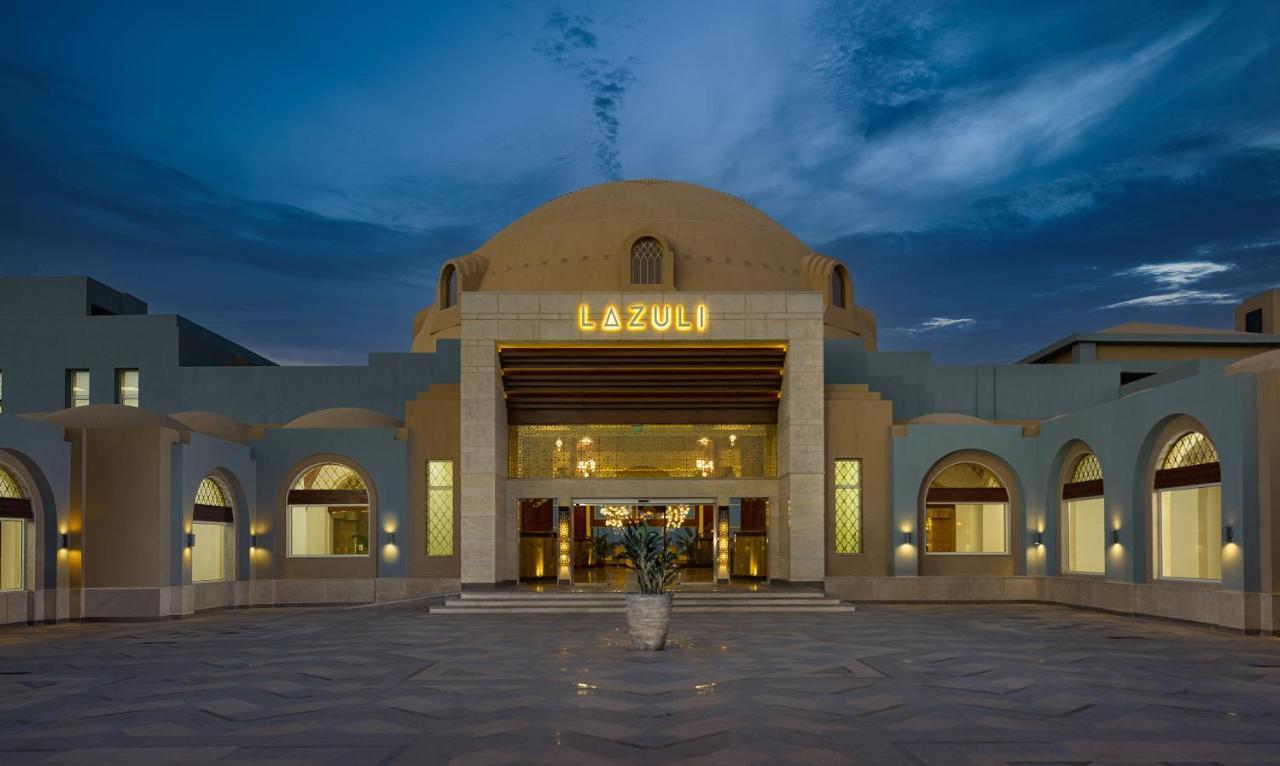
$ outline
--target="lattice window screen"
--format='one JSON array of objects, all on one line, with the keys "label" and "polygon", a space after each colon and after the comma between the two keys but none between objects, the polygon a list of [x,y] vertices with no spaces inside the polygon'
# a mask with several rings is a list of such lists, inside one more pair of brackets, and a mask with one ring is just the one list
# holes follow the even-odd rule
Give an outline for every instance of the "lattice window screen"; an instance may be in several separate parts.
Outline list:
[{"label": "lattice window screen", "polygon": [[1208,438],[1198,432],[1190,432],[1178,438],[1171,446],[1165,456],[1161,467],[1164,469],[1179,468],[1219,462],[1219,458],[1215,448]]},{"label": "lattice window screen", "polygon": [[835,550],[837,554],[862,554],[861,524],[862,520],[861,491],[861,459],[836,459],[834,467],[835,471],[834,524]]},{"label": "lattice window screen", "polygon": [[1070,482],[1074,483],[1090,481],[1101,481],[1103,477],[1099,462],[1095,455],[1091,453],[1087,453],[1079,458],[1074,467]]},{"label": "lattice window screen", "polygon": [[454,503],[453,480],[453,461],[428,460],[426,467],[427,493],[427,556],[449,556],[453,554],[453,519]]},{"label": "lattice window screen", "polygon": [[631,250],[631,280],[633,284],[662,284],[662,260],[663,254],[661,244],[655,239],[651,237],[643,237],[633,244]]}]

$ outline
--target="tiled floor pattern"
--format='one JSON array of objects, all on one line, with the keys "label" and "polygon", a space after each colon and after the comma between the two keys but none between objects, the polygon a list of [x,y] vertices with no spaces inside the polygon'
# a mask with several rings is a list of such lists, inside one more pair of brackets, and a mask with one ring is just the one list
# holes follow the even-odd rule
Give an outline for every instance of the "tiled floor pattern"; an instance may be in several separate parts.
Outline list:
[{"label": "tiled floor pattern", "polygon": [[438,618],[416,606],[234,611],[167,623],[63,625],[0,630],[0,763],[102,764],[472,764],[679,762],[742,764],[1280,764],[1280,641],[1047,606],[1011,605],[871,606],[849,615],[676,615],[670,650],[655,655],[627,651],[621,615]]}]

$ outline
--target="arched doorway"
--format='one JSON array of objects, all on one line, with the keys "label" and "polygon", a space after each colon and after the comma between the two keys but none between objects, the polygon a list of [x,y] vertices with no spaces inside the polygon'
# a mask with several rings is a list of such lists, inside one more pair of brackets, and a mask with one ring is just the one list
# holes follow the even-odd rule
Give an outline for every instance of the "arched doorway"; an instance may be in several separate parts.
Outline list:
[{"label": "arched doorway", "polygon": [[1221,471],[1218,454],[1211,440],[1199,431],[1185,431],[1173,438],[1162,452],[1154,474],[1154,575],[1161,579],[1188,580],[1221,580]]},{"label": "arched doorway", "polygon": [[211,475],[202,480],[197,490],[193,512],[192,535],[192,583],[235,580],[235,558],[234,509],[229,489],[222,479]]}]

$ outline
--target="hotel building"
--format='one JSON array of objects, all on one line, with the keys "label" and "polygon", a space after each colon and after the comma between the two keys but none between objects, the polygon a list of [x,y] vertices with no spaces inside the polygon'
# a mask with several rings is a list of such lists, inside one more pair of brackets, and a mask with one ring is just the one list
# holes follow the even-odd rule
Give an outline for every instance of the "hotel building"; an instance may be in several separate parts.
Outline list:
[{"label": "hotel building", "polygon": [[149,314],[143,302],[87,278],[0,278],[0,622],[178,617],[207,609],[260,605],[361,603],[522,584],[620,588],[612,532],[625,515],[648,514],[680,548],[685,587],[806,583],[849,601],[1041,601],[1265,632],[1280,630],[1280,527],[1280,290],[1265,291],[1235,308],[1235,331],[1134,323],[1071,335],[1014,364],[935,365],[927,353],[879,351],[875,317],[858,305],[849,265],[814,252],[774,221],[736,197],[682,182],[628,181],[595,186],[557,198],[515,221],[475,251],[446,261],[404,353],[373,353],[363,366],[280,366],[179,316]]}]

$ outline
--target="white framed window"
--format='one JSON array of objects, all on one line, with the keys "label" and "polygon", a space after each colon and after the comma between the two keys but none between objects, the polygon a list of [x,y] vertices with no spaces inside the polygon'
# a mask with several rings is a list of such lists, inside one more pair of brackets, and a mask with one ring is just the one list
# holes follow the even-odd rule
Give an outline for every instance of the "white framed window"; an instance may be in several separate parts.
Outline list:
[{"label": "white framed window", "polygon": [[212,476],[206,476],[197,488],[193,513],[192,536],[192,582],[224,581],[234,579],[234,512],[229,492],[220,481]]},{"label": "white framed window", "polygon": [[335,463],[324,463],[307,468],[295,479],[288,494],[287,521],[287,555],[291,557],[362,557],[370,555],[371,519],[368,490],[360,476],[350,467]]},{"label": "white framed window", "polygon": [[1221,492],[1221,471],[1217,453],[1209,439],[1201,433],[1193,431],[1178,436],[1168,447],[1155,473],[1153,507],[1154,546],[1156,551],[1155,576],[1160,579],[1212,581],[1221,581],[1222,531]]},{"label": "white framed window", "polygon": [[66,407],[72,407],[87,406],[90,402],[90,374],[88,370],[79,369],[77,370],[68,370],[66,383],[67,387],[66,396]]},{"label": "white framed window", "polygon": [[1086,453],[1076,459],[1069,477],[1062,490],[1063,568],[1066,572],[1080,574],[1105,574],[1105,508],[1101,467],[1095,455]]},{"label": "white framed window", "polygon": [[1008,492],[994,472],[979,463],[961,462],[947,467],[934,477],[927,492],[924,523],[925,535],[925,554],[930,555],[1008,555],[1010,531]]},{"label": "white framed window", "polygon": [[138,369],[117,369],[116,374],[116,403],[127,406],[138,407],[140,394],[139,384],[140,380]]}]

